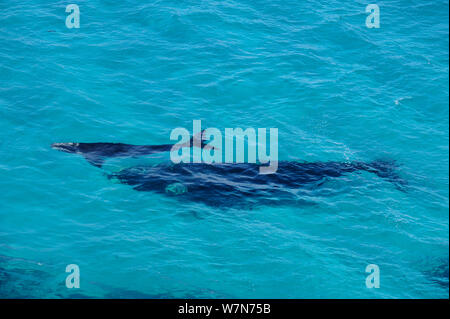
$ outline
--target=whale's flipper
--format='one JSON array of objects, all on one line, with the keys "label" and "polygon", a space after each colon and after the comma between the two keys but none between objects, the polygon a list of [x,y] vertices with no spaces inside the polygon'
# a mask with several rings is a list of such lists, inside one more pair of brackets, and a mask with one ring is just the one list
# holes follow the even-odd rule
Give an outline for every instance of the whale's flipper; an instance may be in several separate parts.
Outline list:
[{"label": "whale's flipper", "polygon": [[104,158],[95,154],[85,153],[87,154],[83,154],[84,157],[90,164],[99,168],[101,168],[104,163]]},{"label": "whale's flipper", "polygon": [[189,191],[188,190],[187,186],[181,183],[173,183],[166,186],[165,191],[166,194],[175,195],[180,195],[185,193]]}]

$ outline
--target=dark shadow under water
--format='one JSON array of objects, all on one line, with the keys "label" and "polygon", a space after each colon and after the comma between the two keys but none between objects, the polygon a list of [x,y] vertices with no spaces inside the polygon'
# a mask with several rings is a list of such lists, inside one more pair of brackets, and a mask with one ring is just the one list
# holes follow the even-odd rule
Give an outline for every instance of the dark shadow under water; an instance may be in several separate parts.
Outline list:
[{"label": "dark shadow under water", "polygon": [[175,196],[181,200],[200,202],[212,207],[225,207],[263,205],[298,204],[315,204],[303,199],[301,194],[318,188],[329,179],[360,171],[370,172],[393,183],[398,189],[402,190],[406,183],[395,172],[396,166],[394,162],[376,161],[371,163],[355,162],[348,163],[334,162],[316,162],[312,163],[290,162],[279,162],[277,171],[273,174],[260,174],[260,165],[247,163],[225,164],[185,163],[175,164],[167,163],[150,166],[134,166],[109,175],[108,177],[130,186],[139,191],[149,191],[170,196]]},{"label": "dark shadow under water", "polygon": [[433,262],[428,270],[424,271],[424,273],[428,278],[429,280],[448,291],[449,289],[449,259],[447,258],[443,258]]}]

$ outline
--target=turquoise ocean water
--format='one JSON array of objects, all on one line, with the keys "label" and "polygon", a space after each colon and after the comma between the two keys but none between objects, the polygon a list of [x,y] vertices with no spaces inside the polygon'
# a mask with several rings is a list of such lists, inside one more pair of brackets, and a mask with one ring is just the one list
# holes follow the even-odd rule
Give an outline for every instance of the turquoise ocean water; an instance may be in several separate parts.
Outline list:
[{"label": "turquoise ocean water", "polygon": [[[365,27],[367,1],[228,0],[224,1],[0,1],[0,298],[444,298],[449,298],[449,136],[448,1],[376,1],[380,8],[380,29]],[[109,161],[102,170],[90,165],[81,157],[50,149],[52,142],[118,142],[134,144],[166,144],[172,129],[182,126],[192,131],[192,121],[199,119],[205,127],[279,128],[279,160],[316,161],[371,161],[381,158],[397,160],[399,173],[408,183],[408,190],[402,193],[390,183],[370,173],[352,174],[328,181],[308,198],[314,205],[281,205],[219,208],[147,192],[139,192],[108,179],[105,173],[133,165],[169,161],[164,154],[147,158]],[[80,29],[67,29],[65,6],[73,2],[80,6]],[[67,264],[77,264],[80,269],[80,289],[68,289],[65,285]],[[365,284],[367,264],[377,264],[380,269],[380,289],[368,289]]]}]

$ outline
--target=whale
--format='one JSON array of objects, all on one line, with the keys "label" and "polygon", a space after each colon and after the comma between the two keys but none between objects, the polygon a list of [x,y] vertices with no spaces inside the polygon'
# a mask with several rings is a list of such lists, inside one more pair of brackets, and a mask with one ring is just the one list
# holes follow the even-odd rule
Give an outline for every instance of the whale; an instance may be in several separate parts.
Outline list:
[{"label": "whale", "polygon": [[190,147],[196,145],[193,139],[198,139],[200,140],[198,144],[201,148],[210,148],[210,146],[205,143],[203,132],[206,130],[202,130],[201,132],[195,135],[187,142],[183,144],[142,145],[136,145],[120,143],[101,142],[89,143],[76,143],[74,142],[54,143],[50,146],[54,149],[67,153],[80,154],[92,165],[101,169],[106,159],[110,158],[125,157],[136,157],[154,154],[157,153],[173,151],[183,147]]},{"label": "whale", "polygon": [[135,145],[119,143],[107,143],[103,142],[99,143],[71,143],[53,143],[52,148],[60,151],[82,155],[88,162],[94,166],[101,168],[107,158],[122,157],[135,157],[170,151],[173,145],[172,144],[156,145]]},{"label": "whale", "polygon": [[[298,197],[302,192],[312,189],[316,189],[328,181],[338,179],[345,175],[362,172],[369,172],[389,182],[399,190],[405,191],[406,181],[397,174],[397,163],[392,160],[377,160],[370,162],[355,161],[351,162],[326,161],[322,162],[279,161],[277,172],[270,174],[260,174],[261,163],[179,163],[167,162],[150,165],[141,165],[129,167],[118,171],[105,174],[109,179],[131,186],[134,190],[152,192],[180,198],[191,201],[200,202],[212,206],[232,206],[250,202],[269,203],[276,203],[287,202]],[[101,168],[105,160],[112,157],[134,157],[163,152],[173,151],[175,146],[171,144],[155,145],[135,145],[119,143],[53,143],[52,148],[61,151],[76,154],[80,154],[92,165]],[[201,148],[208,147],[203,140],[202,132],[193,136],[188,143],[177,147],[195,147],[190,143],[196,138],[201,138]]]},{"label": "whale", "polygon": [[246,204],[276,204],[300,201],[305,202],[302,198],[308,191],[318,188],[330,180],[336,180],[345,175],[357,172],[369,172],[391,183],[398,189],[403,191],[406,183],[396,172],[397,165],[394,161],[379,160],[368,163],[362,162],[309,162],[279,161],[277,173],[271,174],[259,174],[259,163],[177,163],[161,163],[154,165],[144,165],[129,167],[113,173],[108,174],[108,178],[130,186],[137,191],[147,191],[176,197],[185,200],[204,203],[209,206],[231,207]]}]

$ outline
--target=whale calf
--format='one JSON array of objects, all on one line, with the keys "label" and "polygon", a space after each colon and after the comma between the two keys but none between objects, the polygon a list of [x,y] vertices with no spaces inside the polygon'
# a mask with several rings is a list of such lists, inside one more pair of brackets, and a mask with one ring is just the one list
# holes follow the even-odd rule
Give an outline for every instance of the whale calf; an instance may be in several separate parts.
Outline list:
[{"label": "whale calf", "polygon": [[199,144],[203,148],[209,148],[209,146],[205,144],[203,134],[205,129],[198,134],[192,137],[187,143],[179,145],[168,144],[158,145],[137,145],[118,143],[109,143],[105,142],[93,143],[52,143],[51,148],[68,153],[78,154],[82,155],[88,162],[94,166],[101,168],[107,158],[122,157],[135,157],[170,151],[173,150],[184,147],[190,147],[194,145],[194,139],[201,139]]},{"label": "whale calf", "polygon": [[170,151],[173,145],[169,144],[165,145],[134,145],[119,143],[53,143],[51,148],[69,153],[80,154],[91,164],[97,167],[102,167],[103,164],[106,158],[117,157],[129,157],[142,156],[162,152]]}]

